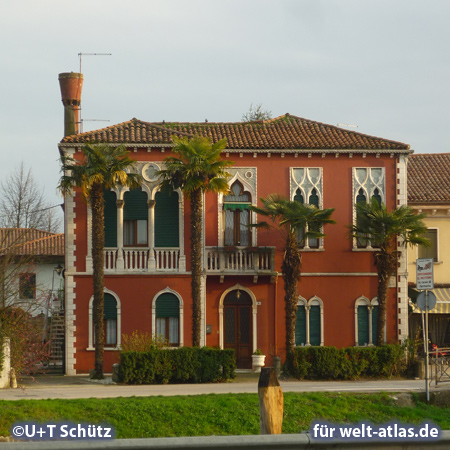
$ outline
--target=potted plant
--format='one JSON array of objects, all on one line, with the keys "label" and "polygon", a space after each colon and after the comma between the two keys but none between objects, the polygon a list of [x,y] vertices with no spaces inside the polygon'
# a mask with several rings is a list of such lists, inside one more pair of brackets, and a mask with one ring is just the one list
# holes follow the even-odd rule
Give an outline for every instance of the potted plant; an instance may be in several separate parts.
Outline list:
[{"label": "potted plant", "polygon": [[261,372],[261,368],[264,366],[265,362],[265,358],[266,356],[262,353],[261,349],[256,349],[252,355],[252,369],[253,369],[255,373],[257,373]]}]

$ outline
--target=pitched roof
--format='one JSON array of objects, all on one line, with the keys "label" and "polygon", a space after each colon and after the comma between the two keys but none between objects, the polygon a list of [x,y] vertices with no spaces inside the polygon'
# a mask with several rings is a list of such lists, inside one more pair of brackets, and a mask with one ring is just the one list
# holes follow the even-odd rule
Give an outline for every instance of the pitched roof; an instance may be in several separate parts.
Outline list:
[{"label": "pitched roof", "polygon": [[208,136],[214,143],[223,138],[227,139],[227,151],[235,151],[320,150],[348,150],[401,151],[409,153],[409,145],[403,143],[372,136],[309,120],[288,114],[273,119],[249,122],[216,123],[146,122],[133,118],[129,121],[102,129],[65,137],[60,143],[64,144],[99,142],[117,144],[121,143],[133,145],[162,146],[172,146],[172,136],[189,137],[195,135]]},{"label": "pitched roof", "polygon": [[415,154],[410,156],[408,162],[408,203],[413,204],[421,204],[425,203],[438,204],[443,204],[450,203],[450,153],[442,153],[438,154]]},{"label": "pitched roof", "polygon": [[6,253],[18,255],[39,256],[64,256],[64,233],[53,233],[41,230],[22,228],[0,228],[0,253]]}]

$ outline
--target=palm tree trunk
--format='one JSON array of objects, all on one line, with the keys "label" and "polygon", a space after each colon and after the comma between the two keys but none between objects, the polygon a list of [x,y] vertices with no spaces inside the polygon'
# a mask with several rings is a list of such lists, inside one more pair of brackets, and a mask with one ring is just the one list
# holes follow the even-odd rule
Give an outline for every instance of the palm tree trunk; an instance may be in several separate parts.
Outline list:
[{"label": "palm tree trunk", "polygon": [[374,256],[378,274],[378,282],[377,297],[379,306],[378,307],[377,332],[377,345],[383,345],[385,342],[385,331],[387,312],[389,281],[391,274],[395,273],[398,257],[398,252],[391,253],[377,252]]},{"label": "palm tree trunk", "polygon": [[95,341],[95,373],[94,378],[99,379],[104,379],[103,368],[104,338],[104,328],[103,324],[104,316],[104,211],[103,188],[99,183],[92,186],[90,199],[92,212],[92,248],[93,270],[93,317]]},{"label": "palm tree trunk", "polygon": [[283,275],[285,292],[285,309],[286,331],[286,352],[294,351],[293,350],[295,346],[295,330],[297,307],[297,285],[300,278],[301,260],[301,254],[298,249],[295,233],[289,232],[286,244],[282,267],[282,271]]},{"label": "palm tree trunk", "polygon": [[191,270],[192,274],[191,283],[191,288],[193,307],[192,327],[193,341],[193,347],[200,347],[201,327],[201,292],[202,256],[202,191],[198,189],[192,192],[190,196],[191,210]]}]

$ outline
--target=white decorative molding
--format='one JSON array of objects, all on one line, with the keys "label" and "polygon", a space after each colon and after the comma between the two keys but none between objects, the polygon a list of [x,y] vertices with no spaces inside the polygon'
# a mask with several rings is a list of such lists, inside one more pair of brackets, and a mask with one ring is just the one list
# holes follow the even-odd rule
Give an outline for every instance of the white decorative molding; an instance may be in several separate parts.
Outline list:
[{"label": "white decorative molding", "polygon": [[[234,182],[238,181],[243,185],[244,191],[249,192],[252,205],[257,206],[257,167],[233,167],[226,170],[232,175],[228,180],[228,184],[231,188]],[[218,246],[220,247],[224,246],[224,221],[223,216],[224,212],[223,208],[224,200],[224,194],[220,193],[218,195]],[[256,231],[251,232],[252,246],[257,246],[257,235]],[[250,212],[250,223],[256,223],[256,212]]]}]

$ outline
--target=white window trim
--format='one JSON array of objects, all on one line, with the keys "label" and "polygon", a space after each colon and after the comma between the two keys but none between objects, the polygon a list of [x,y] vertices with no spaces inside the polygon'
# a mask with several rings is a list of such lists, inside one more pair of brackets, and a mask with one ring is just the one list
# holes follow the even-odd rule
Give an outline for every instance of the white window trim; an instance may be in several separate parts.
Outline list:
[{"label": "white window trim", "polygon": [[[427,227],[427,230],[436,230],[436,257],[437,261],[434,261],[433,264],[442,264],[440,257],[439,247],[440,248],[439,242],[440,238],[439,227]],[[417,260],[419,257],[419,246],[420,245],[416,246],[416,250]]]},{"label": "white window trim", "polygon": [[[301,190],[304,197],[305,203],[308,203],[309,196],[314,188],[315,189],[319,198],[319,209],[323,209],[323,167],[290,167],[290,200],[293,201],[297,191],[299,188]],[[312,186],[311,188],[307,193],[301,183],[300,184],[296,181],[294,173],[296,169],[305,169],[305,175],[304,180],[306,177]],[[309,239],[305,239],[304,246],[300,251],[307,251],[311,252],[324,251],[324,237],[319,238],[319,243],[318,248],[309,248]],[[309,169],[318,169],[320,174],[319,178],[316,183],[313,183],[310,177],[309,173]]]},{"label": "white window trim", "polygon": [[[236,172],[228,181],[228,186],[231,187],[236,180],[243,185],[244,190],[250,194],[252,206],[257,206],[256,200],[257,198],[257,194],[256,190],[242,175],[237,169],[246,169],[249,171],[254,172],[256,178],[256,168],[246,167],[232,167]],[[218,247],[224,247],[224,199],[225,195],[219,192],[218,197]],[[254,229],[251,234],[251,239],[252,241],[250,246],[257,246],[257,236],[256,229]],[[254,211],[250,211],[250,224],[256,223],[257,215]]]},{"label": "white window trim", "polygon": [[315,296],[311,297],[308,301],[299,295],[297,303],[297,306],[305,306],[306,343],[305,346],[311,346],[310,341],[310,327],[309,314],[311,306],[316,305],[320,306],[320,331],[321,335],[320,340],[320,346],[324,346],[324,314],[323,301],[319,297]]},{"label": "white window trim", "polygon": [[[367,346],[364,344],[359,344],[358,339],[358,306],[368,306],[369,334],[369,341],[368,346],[372,346],[374,345],[372,337],[373,333],[372,326],[372,315],[373,307],[379,305],[377,297],[374,297],[371,302],[370,300],[364,296],[360,296],[355,302],[355,346]],[[386,334],[385,337],[386,339]]]},{"label": "white window trim", "polygon": [[[381,199],[382,203],[386,203],[386,171],[384,167],[352,167],[352,193],[353,191],[352,199],[353,203],[352,212],[352,220],[353,224],[356,224],[356,200],[360,189],[364,190],[366,197],[368,203],[374,193],[375,189],[378,189]],[[370,172],[374,169],[379,169],[382,171],[382,175],[381,179],[378,183],[374,183],[373,189],[369,192],[366,185],[369,178],[373,180]],[[375,249],[371,246],[369,241],[366,248],[358,248],[357,243],[357,238],[352,238],[353,243],[352,250],[361,252],[362,251],[375,251]],[[365,169],[368,171],[368,175],[363,183],[357,182],[356,171],[356,170],[360,169]]]},{"label": "white window trim", "polygon": [[178,298],[179,304],[179,347],[184,347],[184,322],[183,317],[184,303],[180,294],[173,290],[167,287],[160,291],[153,297],[152,304],[152,334],[156,336],[156,302],[159,297],[160,296],[165,293],[169,293],[173,295]]},{"label": "white window trim", "polygon": [[[104,287],[104,293],[110,294],[114,297],[116,301],[117,317],[117,342],[116,347],[104,347],[104,351],[113,351],[120,350],[121,342],[121,303],[119,298],[117,294],[110,290]],[[95,351],[95,347],[93,341],[93,304],[94,296],[91,296],[89,303],[89,315],[88,342],[88,346],[87,351]]]}]

